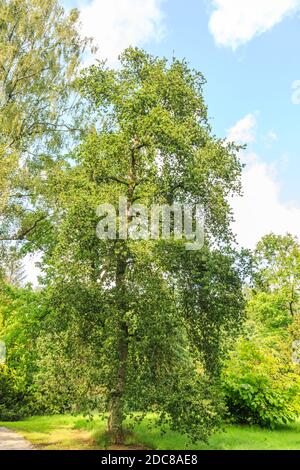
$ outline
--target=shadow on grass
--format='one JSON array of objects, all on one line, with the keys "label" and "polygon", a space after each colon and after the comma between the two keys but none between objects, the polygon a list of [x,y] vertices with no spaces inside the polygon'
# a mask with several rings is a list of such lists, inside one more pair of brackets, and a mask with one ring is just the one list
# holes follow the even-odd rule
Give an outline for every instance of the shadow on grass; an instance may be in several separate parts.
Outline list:
[{"label": "shadow on grass", "polygon": [[210,437],[209,444],[201,442],[190,444],[185,436],[166,427],[163,434],[155,422],[155,415],[149,414],[140,422],[134,425],[132,430],[127,432],[124,446],[110,446],[108,436],[106,432],[106,417],[95,416],[92,420],[82,416],[59,415],[51,416],[32,417],[18,422],[0,423],[0,425],[18,431],[27,439],[40,448],[49,449],[143,449],[166,450],[264,450],[278,450],[282,449],[293,450],[300,450],[300,422],[289,425],[281,426],[273,430],[260,428],[256,426],[236,425],[227,426],[225,432],[219,432]]}]

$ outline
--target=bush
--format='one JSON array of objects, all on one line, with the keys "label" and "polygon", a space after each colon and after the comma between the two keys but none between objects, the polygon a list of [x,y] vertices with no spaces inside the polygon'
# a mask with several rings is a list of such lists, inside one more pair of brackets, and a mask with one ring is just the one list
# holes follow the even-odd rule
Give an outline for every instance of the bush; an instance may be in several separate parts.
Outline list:
[{"label": "bush", "polygon": [[6,421],[19,419],[26,414],[26,402],[24,393],[23,388],[23,381],[13,370],[9,369],[6,365],[0,364],[0,420]]},{"label": "bush", "polygon": [[300,413],[300,378],[291,364],[285,364],[279,354],[253,341],[242,339],[238,342],[236,350],[232,352],[226,363],[223,373],[223,385],[228,408],[231,415],[234,420],[241,423],[256,424],[263,426],[273,427],[277,425],[290,423],[296,420]]},{"label": "bush", "polygon": [[36,342],[38,354],[36,364],[37,369],[33,377],[32,391],[34,398],[34,404],[32,404],[32,412],[35,414],[88,413],[92,410],[101,408],[101,399],[103,391],[99,386],[99,375],[101,371],[95,352],[91,345],[84,345],[80,339],[79,335],[80,331],[80,325],[73,323],[67,331],[44,333]]}]

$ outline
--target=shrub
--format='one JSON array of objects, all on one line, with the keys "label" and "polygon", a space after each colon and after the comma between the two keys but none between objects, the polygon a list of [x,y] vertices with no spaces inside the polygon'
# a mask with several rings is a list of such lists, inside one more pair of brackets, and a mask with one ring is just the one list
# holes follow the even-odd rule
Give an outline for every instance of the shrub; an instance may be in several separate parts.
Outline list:
[{"label": "shrub", "polygon": [[223,373],[223,384],[227,405],[232,418],[239,423],[257,424],[263,426],[273,427],[277,425],[290,423],[297,419],[300,413],[300,377],[295,371],[292,365],[284,362],[278,353],[267,348],[257,342],[241,339],[227,361]]},{"label": "shrub", "polygon": [[24,392],[23,387],[23,380],[17,376],[16,372],[10,369],[4,364],[0,364],[0,420],[14,420],[18,419],[26,414],[26,401]]}]

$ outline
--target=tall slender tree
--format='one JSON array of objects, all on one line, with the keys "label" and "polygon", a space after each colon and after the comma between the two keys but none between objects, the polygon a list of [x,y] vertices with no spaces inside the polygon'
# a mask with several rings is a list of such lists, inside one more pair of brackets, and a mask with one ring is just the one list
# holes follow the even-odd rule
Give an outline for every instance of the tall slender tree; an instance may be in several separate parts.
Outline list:
[{"label": "tall slender tree", "polygon": [[[71,156],[72,162],[59,163],[46,175],[43,187],[44,199],[53,214],[52,240],[47,249],[44,261],[49,266],[47,279],[53,300],[52,309],[81,315],[94,326],[102,365],[99,374],[100,389],[105,396],[109,413],[108,428],[114,442],[122,442],[124,435],[124,419],[132,410],[143,411],[155,410],[160,418],[170,421],[172,427],[195,438],[204,438],[217,424],[220,414],[220,401],[216,387],[219,356],[224,348],[225,340],[240,322],[242,309],[241,282],[234,254],[229,248],[231,239],[229,195],[239,191],[240,163],[237,156],[237,149],[212,135],[202,94],[204,79],[201,73],[190,69],[185,61],[159,59],[137,49],[130,48],[122,54],[120,68],[114,71],[101,63],[86,70],[78,81],[78,88],[90,107],[90,115],[95,118],[80,146]],[[118,211],[120,196],[127,199],[125,226],[134,223],[133,205],[138,202],[149,208],[154,204],[168,204],[179,203],[204,205],[206,218],[206,244],[200,252],[186,252],[186,240],[141,240],[122,239],[117,236],[115,240],[99,240],[96,235],[97,218],[96,209],[100,203],[110,203]],[[40,242],[45,240],[45,232],[39,231]]]},{"label": "tall slender tree", "polygon": [[36,226],[45,214],[31,215],[29,223],[21,230],[17,230],[19,217],[27,213],[31,206],[29,199],[33,191],[31,182],[32,178],[30,164],[39,162],[53,151],[58,149],[66,138],[70,125],[70,109],[73,105],[70,94],[70,84],[78,67],[80,58],[86,42],[79,38],[77,25],[78,21],[78,13],[74,10],[67,15],[56,0],[0,0],[0,7],[0,190],[0,214],[1,220],[0,239],[25,238],[28,231]]}]

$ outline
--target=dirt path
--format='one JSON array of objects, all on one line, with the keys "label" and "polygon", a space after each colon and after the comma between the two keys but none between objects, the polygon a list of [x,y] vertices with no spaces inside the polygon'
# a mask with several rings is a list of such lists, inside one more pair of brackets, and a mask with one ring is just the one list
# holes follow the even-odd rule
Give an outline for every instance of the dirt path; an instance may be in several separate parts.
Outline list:
[{"label": "dirt path", "polygon": [[21,436],[15,432],[3,427],[0,427],[0,451],[3,450],[33,450],[33,448],[32,444],[27,441]]}]

